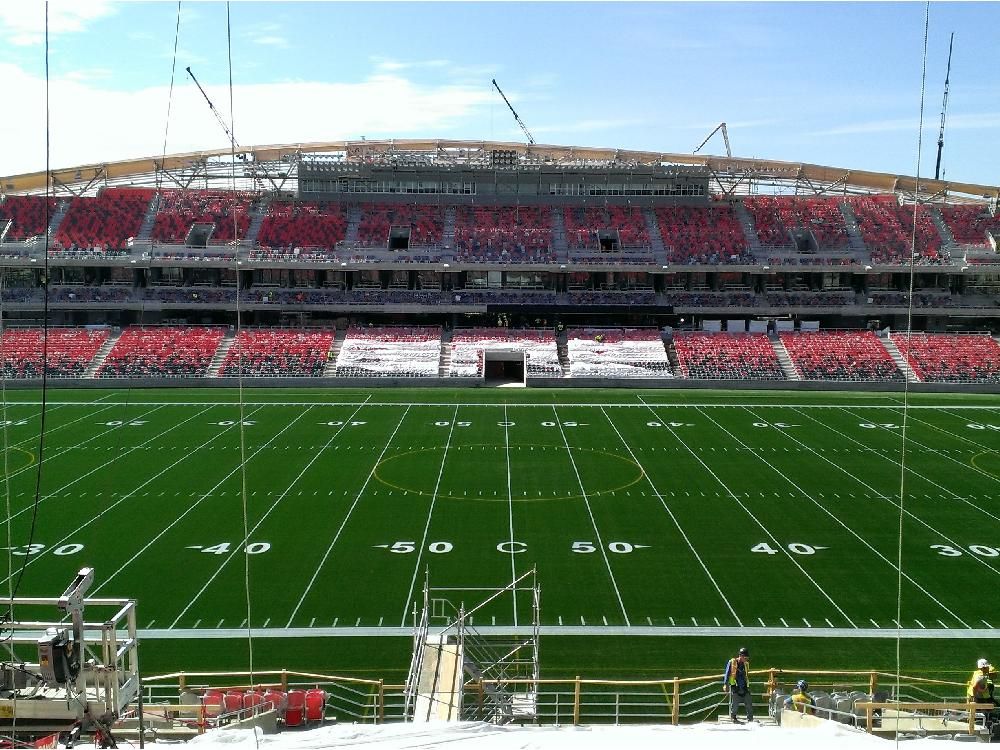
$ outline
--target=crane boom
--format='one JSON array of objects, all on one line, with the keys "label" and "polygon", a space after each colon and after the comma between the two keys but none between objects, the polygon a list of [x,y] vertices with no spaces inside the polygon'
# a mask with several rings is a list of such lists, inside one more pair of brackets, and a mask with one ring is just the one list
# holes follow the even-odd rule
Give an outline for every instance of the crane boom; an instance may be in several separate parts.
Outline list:
[{"label": "crane boom", "polygon": [[943,148],[944,146],[944,136],[950,81],[950,72],[954,34],[952,31],[949,44],[949,50],[947,66],[940,125],[937,147],[937,153],[935,171],[935,180],[939,180]]},{"label": "crane boom", "polygon": [[692,153],[698,153],[716,133],[721,130],[725,145],[727,157],[731,158],[732,154],[728,136],[727,127],[725,122],[721,122],[694,150]]},{"label": "crane boom", "polygon": [[512,113],[513,116],[528,140],[529,144],[534,145],[535,141],[532,135],[515,110],[497,83],[495,79],[492,79],[492,83],[505,102]]},{"label": "crane boom", "polygon": [[226,124],[224,120],[215,107],[205,91],[193,73],[190,66],[187,66],[186,71],[202,94],[215,117],[234,147],[239,147],[234,135]]}]

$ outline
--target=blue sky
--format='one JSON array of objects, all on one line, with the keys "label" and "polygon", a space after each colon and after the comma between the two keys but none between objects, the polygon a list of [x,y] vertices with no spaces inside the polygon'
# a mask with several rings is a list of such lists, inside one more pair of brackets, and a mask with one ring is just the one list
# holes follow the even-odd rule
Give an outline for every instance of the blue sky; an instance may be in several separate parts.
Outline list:
[{"label": "blue sky", "polygon": [[[721,121],[727,121],[734,154],[907,174],[916,172],[924,3],[420,3],[232,2],[231,12],[236,137],[243,145],[357,138],[416,137],[522,140],[522,134],[489,82],[496,77],[538,142],[689,152]],[[52,164],[63,166],[159,154],[163,145],[177,3],[76,1],[51,3]],[[932,3],[922,173],[933,174],[949,33],[956,32],[944,165],[947,179],[996,185],[1000,182],[1000,76],[996,76],[1000,3]],[[0,2],[0,75],[7,97],[0,175],[44,168],[42,2]],[[227,119],[226,7],[220,2],[183,2],[176,79],[167,144],[167,153],[226,146],[225,136],[184,71],[189,64]],[[704,151],[722,154],[723,143],[717,135]]]}]

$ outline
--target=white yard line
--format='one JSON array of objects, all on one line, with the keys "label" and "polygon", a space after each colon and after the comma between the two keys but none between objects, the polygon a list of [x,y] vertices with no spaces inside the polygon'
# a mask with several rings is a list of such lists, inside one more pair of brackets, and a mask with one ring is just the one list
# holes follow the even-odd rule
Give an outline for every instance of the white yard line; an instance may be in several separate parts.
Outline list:
[{"label": "white yard line", "polygon": [[622,612],[626,626],[630,626],[630,622],[620,591],[613,573],[604,543],[590,505],[589,498],[581,478],[578,468],[555,405],[553,403],[554,420],[559,428],[569,458],[580,489],[583,500],[593,528],[603,558],[618,602]]},{"label": "white yard line", "polygon": [[[31,556],[26,565],[30,565],[46,555],[48,551],[56,548],[112,510],[141,489],[151,483],[164,472],[162,472],[147,480],[107,508],[101,511],[84,523],[56,542],[51,544],[43,551]],[[153,442],[171,431],[180,427],[189,421],[209,410],[212,407],[207,407],[201,411],[150,438],[147,442]],[[55,492],[42,496],[41,501],[54,497],[65,488],[70,486],[83,477],[79,477]],[[115,461],[126,454],[120,454],[119,456],[85,475],[89,475]],[[6,578],[0,579],[0,583],[5,583],[13,574]],[[186,458],[191,454],[187,454],[175,464]]]},{"label": "white yard line", "polygon": [[633,460],[640,468],[653,492],[670,517],[672,521],[693,555],[738,625],[742,626],[742,621],[691,541],[663,497],[653,483],[649,475],[636,456],[631,447],[620,433],[608,414],[604,412],[605,416]]},{"label": "white yard line", "polygon": [[426,546],[430,526],[451,442],[458,413],[458,407],[456,406],[450,426],[441,462],[432,494],[427,516],[420,543],[418,547],[414,571],[404,604],[401,626],[405,625],[408,607],[414,592],[422,558],[422,553]]},{"label": "white yard line", "polygon": [[[889,566],[893,572],[898,570],[897,564],[885,556],[838,517],[809,495],[796,483],[766,461],[759,453],[754,451],[732,433],[706,414],[707,417],[734,440],[748,449],[762,462],[769,466],[805,497]],[[802,447],[815,456],[843,473],[852,480],[862,485],[877,498],[885,500],[898,507],[896,503],[846,470],[793,436],[787,430],[783,430],[782,435]],[[970,627],[965,622],[907,573],[899,571],[900,575],[965,627]],[[749,409],[746,410],[757,420],[764,419]]]},{"label": "white yard line", "polygon": [[512,484],[510,457],[509,424],[507,406],[504,404],[504,428],[505,444],[506,476],[508,500],[509,541],[511,542],[510,564],[511,568],[513,613],[514,626],[518,626],[517,595],[517,590],[515,584],[517,578],[515,564],[513,513]]},{"label": "white yard line", "polygon": [[[202,495],[178,517],[164,528],[144,545],[114,572],[103,580],[95,589],[94,594],[108,584],[171,529],[196,508],[219,487],[240,470],[238,465],[207,492]],[[143,487],[152,482],[202,449],[219,438],[240,426],[238,422],[227,427],[192,450],[138,487],[109,509],[113,508]],[[307,413],[308,408],[283,428],[253,453],[251,457],[256,456]],[[255,410],[244,417],[252,416],[259,410]]]},{"label": "white yard line", "polygon": [[[308,462],[248,532],[239,544],[235,545],[220,563],[216,570],[206,581],[202,587],[176,617],[170,627],[175,627],[183,616],[198,600],[232,560],[238,555],[246,555],[245,547],[249,541],[250,534],[256,531],[288,495],[292,489],[326,450],[356,417],[364,405],[357,407],[352,413]],[[302,412],[302,416],[312,409],[310,407]],[[257,450],[250,458],[254,457],[261,451]],[[282,433],[295,422],[297,418],[290,425],[282,430]],[[234,473],[243,467],[238,466]]]},{"label": "white yard line", "polygon": [[410,410],[411,406],[407,405],[395,428],[383,447],[377,459],[374,463],[364,483],[356,495],[349,509],[306,586],[298,602],[289,617],[289,623],[294,618],[326,563],[334,547],[347,524],[383,458]]}]

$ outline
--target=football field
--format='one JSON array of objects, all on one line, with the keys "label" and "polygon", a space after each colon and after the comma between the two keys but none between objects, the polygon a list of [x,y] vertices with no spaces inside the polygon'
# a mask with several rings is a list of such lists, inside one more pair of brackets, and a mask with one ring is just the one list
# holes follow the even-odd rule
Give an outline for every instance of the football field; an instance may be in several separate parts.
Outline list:
[{"label": "football field", "polygon": [[[534,567],[541,587],[541,621],[547,631],[578,635],[650,632],[691,636],[718,634],[878,636],[899,627],[915,637],[995,637],[1000,617],[981,597],[1000,583],[1000,407],[995,396],[912,396],[906,423],[906,471],[900,469],[904,415],[901,394],[688,391],[384,390],[246,390],[242,414],[235,390],[49,391],[37,522],[30,543],[41,424],[39,392],[8,392],[4,417],[12,547],[4,558],[5,581],[26,563],[19,595],[57,596],[81,566],[97,570],[91,596],[137,598],[140,628],[151,638],[246,637],[247,627],[266,637],[403,634],[427,577],[433,587],[500,588]],[[475,626],[530,625],[528,598],[505,598],[476,613]]]}]

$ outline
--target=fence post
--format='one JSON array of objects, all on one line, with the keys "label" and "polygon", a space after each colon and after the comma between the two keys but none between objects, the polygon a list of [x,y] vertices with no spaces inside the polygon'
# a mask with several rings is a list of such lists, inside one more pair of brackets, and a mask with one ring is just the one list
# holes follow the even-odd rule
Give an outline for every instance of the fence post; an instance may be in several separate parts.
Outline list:
[{"label": "fence post", "polygon": [[179,675],[179,691],[184,691],[186,687],[186,673],[182,671]]},{"label": "fence post", "polygon": [[969,735],[974,734],[975,730],[975,697],[971,697],[969,700],[969,709],[968,713],[969,717]]},{"label": "fence post", "polygon": [[777,684],[776,679],[776,671],[774,668],[770,668],[768,674],[768,680],[766,686],[766,691],[764,697],[769,698],[774,693]]},{"label": "fence post", "polygon": [[673,681],[672,708],[671,715],[671,723],[676,726],[679,722],[680,702],[680,691],[679,678],[675,677]]},{"label": "fence post", "polygon": [[873,699],[878,685],[878,676],[877,672],[873,671],[870,674],[869,692]]},{"label": "fence post", "polygon": [[[870,734],[873,732],[874,716],[873,702],[869,701],[866,708],[866,731]],[[899,722],[897,717],[897,734]]]},{"label": "fence post", "polygon": [[287,692],[288,688],[288,676],[287,669],[283,669],[281,673],[281,685],[282,691]]},{"label": "fence post", "polygon": [[380,678],[378,684],[378,702],[376,723],[380,724],[384,722],[384,705],[385,701],[384,690],[384,680]]},{"label": "fence post", "polygon": [[480,721],[484,720],[484,687],[482,678],[477,680],[477,717]]},{"label": "fence post", "polygon": [[573,714],[573,722],[574,726],[579,725],[580,711],[580,704],[581,686],[580,677],[577,675],[575,682]]}]

